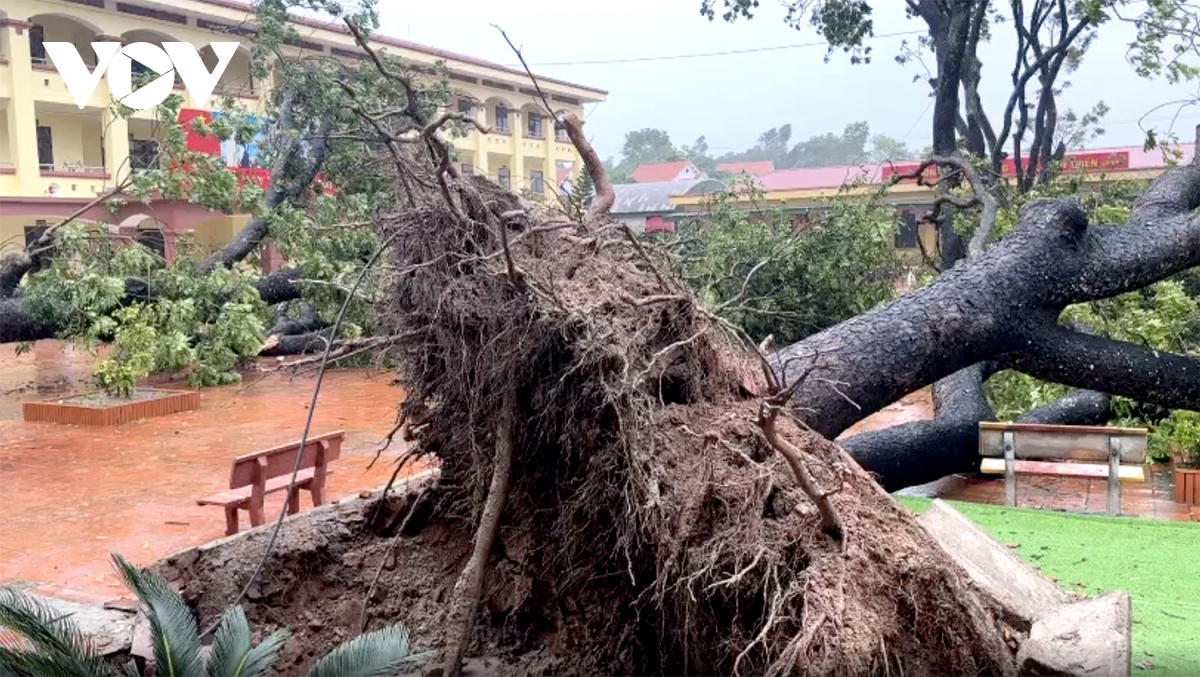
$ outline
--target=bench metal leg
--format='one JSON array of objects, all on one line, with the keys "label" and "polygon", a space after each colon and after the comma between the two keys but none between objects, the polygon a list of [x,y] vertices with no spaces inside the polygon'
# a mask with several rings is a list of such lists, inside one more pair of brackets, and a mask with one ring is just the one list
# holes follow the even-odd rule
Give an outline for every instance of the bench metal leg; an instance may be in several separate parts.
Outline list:
[{"label": "bench metal leg", "polygon": [[1016,490],[1015,455],[1015,448],[1014,433],[1010,432],[1004,432],[1003,436],[1003,440],[1005,467],[1005,490],[1006,504],[1011,507],[1017,506]]},{"label": "bench metal leg", "polygon": [[1120,440],[1114,436],[1109,436],[1109,460],[1107,494],[1107,514],[1115,516],[1120,514],[1120,485],[1119,481],[1120,459]]},{"label": "bench metal leg", "polygon": [[239,530],[238,508],[235,506],[226,506],[224,508],[226,523],[226,536],[237,534]]}]

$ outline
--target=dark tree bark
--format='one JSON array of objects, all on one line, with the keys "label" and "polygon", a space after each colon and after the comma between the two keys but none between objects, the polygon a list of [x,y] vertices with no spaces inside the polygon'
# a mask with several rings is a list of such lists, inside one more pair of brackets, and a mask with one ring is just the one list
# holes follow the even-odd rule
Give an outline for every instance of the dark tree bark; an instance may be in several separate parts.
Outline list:
[{"label": "dark tree bark", "polygon": [[[1200,264],[1200,220],[1190,212],[1200,205],[1200,168],[1193,164],[1168,170],[1134,203],[1128,225],[1091,227],[1079,204],[1070,200],[1040,200],[1023,209],[1017,229],[978,258],[961,262],[924,288],[781,350],[778,356],[791,379],[815,366],[796,394],[797,413],[811,428],[832,439],[857,421],[909,393],[988,359],[1044,379],[1174,408],[1200,409],[1200,363],[1190,358],[1152,351],[1135,345],[1084,334],[1058,325],[1058,316],[1067,305],[1099,299],[1138,289]],[[900,445],[894,459],[866,453],[879,447],[860,441],[846,443],[877,469],[888,487],[915,480],[916,467],[930,480],[942,473],[946,450],[939,445]]]},{"label": "dark tree bark", "polygon": [[994,420],[994,413],[980,385],[997,366],[992,361],[969,366],[937,382],[934,388],[935,417],[931,420],[908,423],[849,437],[841,443],[861,466],[878,477],[883,487],[890,491],[931,481],[949,474],[974,471],[978,466],[978,421]]},{"label": "dark tree bark", "polygon": [[[974,365],[938,381],[934,386],[934,419],[914,422],[852,436],[840,442],[865,470],[876,475],[885,489],[891,491],[932,481],[950,474],[977,472],[979,465],[978,423],[996,419],[982,385],[1000,366],[997,362],[988,361]],[[1076,390],[1051,403],[1034,409],[1016,419],[1021,423],[1046,423],[1076,425],[1101,425],[1111,418],[1111,398],[1103,393],[1086,390]]]}]

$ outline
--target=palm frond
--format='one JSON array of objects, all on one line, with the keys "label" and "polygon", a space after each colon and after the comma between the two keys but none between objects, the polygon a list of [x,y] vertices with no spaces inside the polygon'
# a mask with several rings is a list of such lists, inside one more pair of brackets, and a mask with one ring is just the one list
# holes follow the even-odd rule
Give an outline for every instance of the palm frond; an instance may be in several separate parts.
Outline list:
[{"label": "palm frond", "polygon": [[203,673],[200,651],[201,645],[197,623],[186,603],[169,585],[164,579],[150,571],[135,567],[117,554],[112,554],[113,560],[118,571],[143,605],[147,607],[158,674],[162,677],[200,677]]},{"label": "palm frond", "polygon": [[255,648],[252,644],[251,629],[242,607],[236,606],[227,610],[222,617],[212,643],[212,650],[206,670],[208,677],[262,677],[269,671],[289,634],[287,630],[280,630],[268,637]]},{"label": "palm frond", "polygon": [[403,625],[397,624],[358,637],[336,647],[313,666],[306,677],[385,677],[393,672],[400,664],[423,658],[428,654],[424,653],[415,655],[410,653],[408,631]]},{"label": "palm frond", "polygon": [[290,634],[287,629],[280,629],[266,638],[247,654],[243,662],[240,677],[264,677],[271,672],[271,669]]},{"label": "palm frond", "polygon": [[29,651],[22,651],[0,646],[0,677],[43,677],[47,675],[79,677],[86,677],[88,673],[76,672],[65,672],[62,664],[50,656]]},{"label": "palm frond", "polygon": [[0,588],[0,661],[0,675],[21,674],[32,666],[40,666],[33,674],[47,674],[43,668],[52,666],[49,674],[86,677],[111,673],[107,665],[96,653],[93,647],[69,618],[48,604],[30,595],[8,588]]}]

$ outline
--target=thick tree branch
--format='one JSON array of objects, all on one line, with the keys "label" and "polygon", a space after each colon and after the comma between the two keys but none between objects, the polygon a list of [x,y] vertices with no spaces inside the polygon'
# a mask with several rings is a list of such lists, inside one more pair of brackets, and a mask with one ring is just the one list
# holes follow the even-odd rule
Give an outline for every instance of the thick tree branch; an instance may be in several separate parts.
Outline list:
[{"label": "thick tree branch", "polygon": [[1021,348],[1011,351],[1001,358],[1006,365],[1041,379],[1073,386],[1119,394],[1139,401],[1167,407],[1200,410],[1200,360],[1159,351],[1129,343],[1083,333],[1055,325],[1029,333]]}]

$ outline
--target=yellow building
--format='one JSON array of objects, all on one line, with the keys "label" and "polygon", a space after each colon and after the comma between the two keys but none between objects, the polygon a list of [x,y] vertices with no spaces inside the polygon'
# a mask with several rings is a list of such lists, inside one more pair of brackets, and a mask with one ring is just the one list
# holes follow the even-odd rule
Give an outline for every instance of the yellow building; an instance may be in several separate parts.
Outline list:
[{"label": "yellow building", "polygon": [[[253,111],[271,82],[256,82],[250,72],[250,47],[253,12],[248,4],[224,0],[5,0],[0,5],[0,252],[23,245],[24,235],[44,222],[52,222],[76,210],[124,176],[153,162],[155,127],[151,111],[142,111],[127,120],[110,114],[108,81],[102,79],[81,111],[46,53],[44,42],[72,42],[90,69],[96,62],[90,42],[185,42],[194,45],[210,68],[216,63],[208,43],[235,40],[243,43],[221,79],[208,106],[218,103],[220,93],[232,94]],[[515,189],[539,193],[559,175],[582,165],[564,132],[540,114],[540,100],[524,72],[470,57],[377,35],[371,40],[376,48],[423,67],[440,62],[446,67],[455,93],[454,110],[469,112],[491,129],[486,135],[475,130],[455,141],[465,172],[482,173]],[[190,213],[185,205],[158,204],[117,214],[119,227],[160,230],[169,241],[185,230],[195,231],[201,240],[217,244],[231,236],[244,218]],[[339,25],[297,18],[301,39],[294,49],[307,54],[320,53],[349,60],[362,58],[352,36]],[[583,115],[583,105],[606,100],[603,90],[540,77],[539,82],[556,109]],[[198,107],[181,85],[176,86],[186,109]],[[111,219],[98,213],[84,215],[92,219]]]}]

